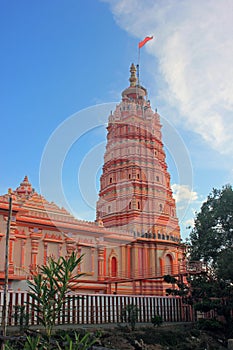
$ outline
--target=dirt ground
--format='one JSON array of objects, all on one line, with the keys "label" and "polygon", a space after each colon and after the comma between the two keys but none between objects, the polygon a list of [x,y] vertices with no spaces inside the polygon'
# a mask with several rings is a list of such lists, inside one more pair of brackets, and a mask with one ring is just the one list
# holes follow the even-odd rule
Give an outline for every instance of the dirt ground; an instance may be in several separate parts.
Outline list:
[{"label": "dirt ground", "polygon": [[184,324],[182,325],[163,325],[157,328],[150,325],[146,326],[139,326],[133,331],[127,326],[121,326],[119,325],[112,328],[102,329],[99,344],[98,345],[108,349],[123,350],[140,350],[138,349],[148,350],[222,350],[226,349],[226,345],[224,346],[223,341],[216,334],[212,334],[195,329],[193,325],[189,324]]},{"label": "dirt ground", "polygon": [[[223,350],[227,349],[227,345],[222,335],[215,332],[211,332],[201,331],[196,328],[194,324],[188,323],[178,324],[171,323],[173,324],[163,324],[159,327],[155,327],[151,324],[138,324],[133,332],[127,324],[109,325],[104,325],[98,326],[91,325],[79,326],[69,325],[57,326],[55,330],[56,334],[61,335],[61,331],[65,334],[75,332],[83,335],[87,332],[90,332],[94,337],[98,336],[98,341],[93,348],[96,350],[107,350],[111,349],[118,350],[196,350]],[[17,331],[13,326],[10,331],[11,335],[18,333]]]}]

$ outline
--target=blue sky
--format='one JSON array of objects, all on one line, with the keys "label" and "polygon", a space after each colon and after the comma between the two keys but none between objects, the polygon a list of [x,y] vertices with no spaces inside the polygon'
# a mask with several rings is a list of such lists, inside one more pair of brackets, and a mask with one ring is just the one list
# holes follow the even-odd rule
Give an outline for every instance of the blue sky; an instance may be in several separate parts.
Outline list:
[{"label": "blue sky", "polygon": [[[233,125],[232,113],[233,109],[233,41],[232,37],[233,21],[233,3],[226,0],[200,0],[134,1],[128,0],[96,1],[60,0],[56,1],[2,0],[0,15],[0,35],[1,51],[0,80],[1,152],[0,193],[5,193],[8,187],[16,188],[26,174],[37,191],[41,192],[50,200],[61,202],[54,186],[43,187],[47,176],[52,182],[53,170],[43,162],[52,143],[60,131],[61,149],[69,132],[65,130],[67,121],[76,122],[70,124],[81,138],[73,138],[61,160],[61,188],[71,211],[80,218],[94,221],[95,215],[94,205],[98,195],[92,193],[98,190],[98,180],[103,160],[105,130],[108,114],[120,98],[122,89],[127,88],[130,64],[137,61],[137,46],[139,41],[148,35],[154,35],[154,39],[143,47],[141,54],[141,83],[147,87],[153,108],[157,108],[162,118],[167,159],[178,209],[183,238],[190,232],[184,228],[191,223],[194,214],[213,187],[219,188],[226,183],[232,183]],[[54,158],[59,157],[54,149]]]}]

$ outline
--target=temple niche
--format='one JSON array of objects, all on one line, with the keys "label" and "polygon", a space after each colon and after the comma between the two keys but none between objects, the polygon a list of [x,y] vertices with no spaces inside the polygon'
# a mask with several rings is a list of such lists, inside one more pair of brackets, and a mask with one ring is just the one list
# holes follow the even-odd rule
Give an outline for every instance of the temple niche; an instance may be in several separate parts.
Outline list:
[{"label": "temple niche", "polygon": [[[180,232],[172,190],[164,152],[159,114],[151,108],[146,89],[138,83],[136,67],[132,64],[130,70],[129,86],[122,92],[122,101],[117,105],[115,111],[109,115],[107,141],[102,174],[100,180],[100,189],[95,222],[86,222],[75,218],[67,210],[49,202],[34,190],[27,176],[11,194],[13,202],[12,220],[9,247],[9,288],[23,290],[27,288],[26,280],[36,273],[38,265],[46,264],[49,258],[67,257],[75,250],[79,256],[84,255],[83,260],[77,272],[85,273],[73,288],[83,293],[103,293],[164,295],[167,287],[162,277],[165,273],[176,275],[181,272],[184,253],[184,248],[180,243]],[[9,195],[0,195],[0,251],[5,252],[5,240]],[[0,284],[4,284],[4,254],[0,255]]]}]

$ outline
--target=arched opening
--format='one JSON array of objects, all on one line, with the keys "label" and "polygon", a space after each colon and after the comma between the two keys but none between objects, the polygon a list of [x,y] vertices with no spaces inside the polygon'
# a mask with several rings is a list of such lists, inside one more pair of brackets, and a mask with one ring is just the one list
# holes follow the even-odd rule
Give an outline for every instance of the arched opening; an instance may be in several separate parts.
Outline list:
[{"label": "arched opening", "polygon": [[171,255],[167,254],[165,257],[164,262],[165,274],[167,274],[171,275],[173,272],[173,266],[172,259]]},{"label": "arched opening", "polygon": [[129,202],[129,209],[131,209],[131,202]]},{"label": "arched opening", "polygon": [[111,275],[112,277],[116,277],[117,275],[117,261],[116,257],[112,257],[111,262]]}]

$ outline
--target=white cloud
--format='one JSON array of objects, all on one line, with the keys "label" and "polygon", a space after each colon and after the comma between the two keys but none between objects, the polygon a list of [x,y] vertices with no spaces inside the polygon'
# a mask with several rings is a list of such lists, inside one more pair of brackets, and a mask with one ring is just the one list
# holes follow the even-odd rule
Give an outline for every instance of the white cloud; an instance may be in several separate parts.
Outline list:
[{"label": "white cloud", "polygon": [[194,219],[187,219],[184,223],[185,227],[189,227],[193,228],[194,226]]},{"label": "white cloud", "polygon": [[184,203],[196,201],[198,199],[198,195],[197,192],[190,190],[190,188],[186,185],[174,184],[170,187],[172,187],[173,195],[177,203]]},{"label": "white cloud", "polygon": [[179,122],[198,134],[213,148],[222,153],[231,154],[233,150],[233,120],[232,116],[233,108],[233,23],[233,2],[229,0],[181,0],[177,1],[171,0],[161,1],[157,0],[108,0],[117,23],[129,33],[140,40],[147,35],[155,34],[155,40],[151,41],[143,48],[149,52],[157,58],[160,72],[166,84],[160,93],[170,105],[175,107],[179,113]]}]

